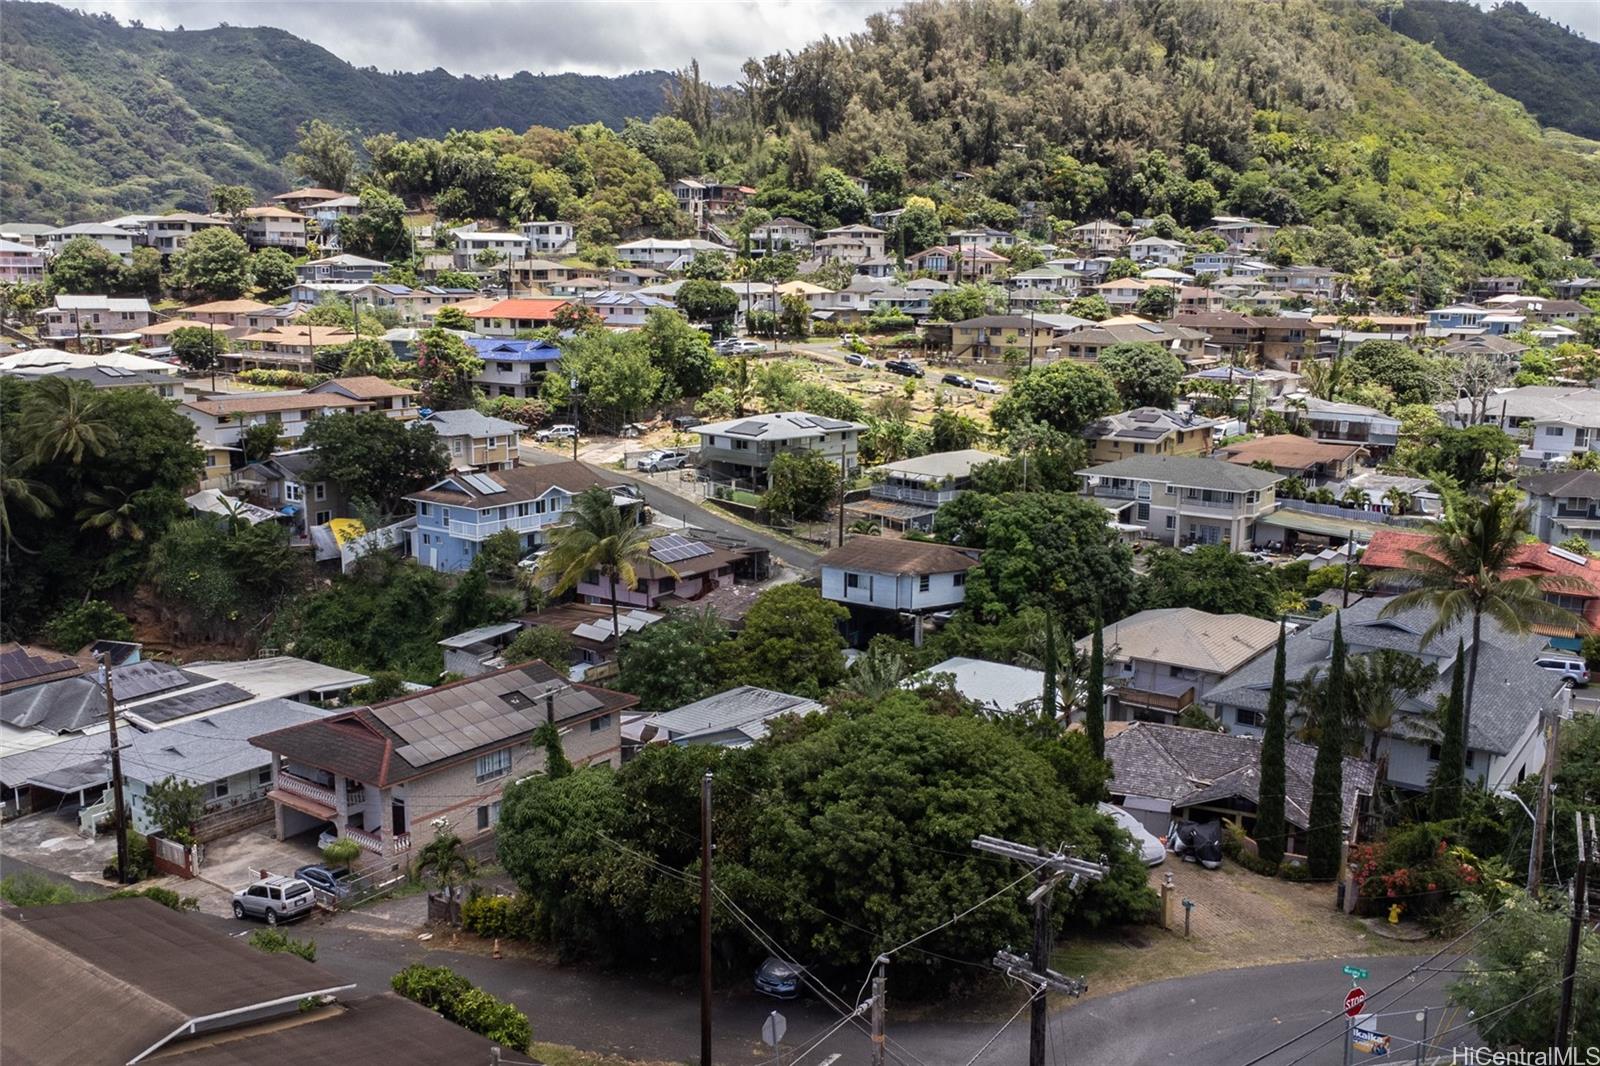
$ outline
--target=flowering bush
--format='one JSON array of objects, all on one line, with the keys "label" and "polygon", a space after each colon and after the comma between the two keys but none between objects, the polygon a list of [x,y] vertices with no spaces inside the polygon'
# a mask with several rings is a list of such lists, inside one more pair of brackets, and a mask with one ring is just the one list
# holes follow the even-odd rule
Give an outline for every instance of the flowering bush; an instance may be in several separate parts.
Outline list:
[{"label": "flowering bush", "polygon": [[1426,823],[1393,828],[1383,841],[1354,846],[1349,854],[1352,877],[1360,892],[1362,912],[1370,914],[1385,913],[1390,905],[1399,903],[1408,917],[1433,918],[1473,897],[1494,900],[1514,890],[1509,881],[1510,871],[1499,859],[1482,860],[1463,846],[1452,844],[1445,834],[1446,827],[1438,823]]}]

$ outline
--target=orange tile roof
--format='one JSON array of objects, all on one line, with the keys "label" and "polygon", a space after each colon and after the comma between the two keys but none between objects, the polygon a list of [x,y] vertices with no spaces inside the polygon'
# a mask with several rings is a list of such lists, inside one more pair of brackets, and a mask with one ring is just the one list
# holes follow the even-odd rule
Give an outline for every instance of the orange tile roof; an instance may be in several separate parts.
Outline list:
[{"label": "orange tile roof", "polygon": [[538,320],[552,318],[556,312],[569,304],[565,299],[504,299],[482,309],[467,312],[470,318],[497,318]]},{"label": "orange tile roof", "polygon": [[[1535,578],[1561,577],[1581,582],[1587,588],[1557,589],[1553,591],[1588,599],[1600,598],[1600,561],[1575,562],[1554,553],[1549,545],[1537,542],[1522,544],[1514,553],[1512,565],[1500,576],[1504,578]],[[1360,561],[1363,566],[1374,569],[1408,569],[1407,551],[1424,552],[1432,539],[1429,535],[1386,529],[1376,530]]]},{"label": "orange tile roof", "polygon": [[193,328],[210,329],[212,324],[190,319],[173,319],[146,326],[134,331],[137,334],[148,337],[155,336],[165,336],[182,328]]},{"label": "orange tile roof", "polygon": [[331,379],[317,386],[317,390],[338,386],[359,399],[375,399],[400,396],[414,396],[420,394],[416,390],[373,375],[359,375]]},{"label": "orange tile roof", "polygon": [[214,301],[179,309],[185,313],[236,314],[257,312],[268,309],[271,305],[257,301],[244,299]]}]

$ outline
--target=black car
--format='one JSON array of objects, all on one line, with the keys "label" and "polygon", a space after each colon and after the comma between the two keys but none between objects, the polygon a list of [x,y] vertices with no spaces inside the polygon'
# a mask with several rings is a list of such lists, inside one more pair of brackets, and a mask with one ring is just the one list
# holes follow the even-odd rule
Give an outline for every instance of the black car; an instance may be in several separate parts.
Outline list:
[{"label": "black car", "polygon": [[704,420],[690,415],[675,416],[672,420],[672,424],[675,430],[684,431],[695,427],[704,424]]},{"label": "black car", "polygon": [[941,379],[942,383],[960,388],[972,388],[972,382],[964,376],[954,373],[947,373]]},{"label": "black car", "polygon": [[309,865],[298,868],[295,872],[295,877],[305,882],[314,888],[341,897],[346,895],[351,891],[348,882],[350,871],[345,868],[333,868],[317,865]]},{"label": "black car", "polygon": [[891,360],[884,363],[884,368],[889,372],[904,376],[921,378],[925,376],[925,370],[916,363],[902,360]]}]

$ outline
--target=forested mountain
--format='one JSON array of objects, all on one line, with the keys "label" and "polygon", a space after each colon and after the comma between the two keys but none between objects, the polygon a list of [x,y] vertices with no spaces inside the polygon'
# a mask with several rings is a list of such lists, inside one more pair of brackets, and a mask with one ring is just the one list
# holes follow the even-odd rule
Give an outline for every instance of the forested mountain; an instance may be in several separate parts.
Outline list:
[{"label": "forested mountain", "polygon": [[609,78],[569,74],[479,78],[454,76],[440,69],[415,75],[356,68],[318,46],[278,29],[229,27],[159,32],[46,4],[7,0],[0,32],[0,125],[4,129],[5,161],[0,174],[0,212],[8,218],[75,221],[125,212],[204,207],[213,182],[247,183],[262,192],[279,190],[287,178],[279,167],[299,125],[314,117],[361,134],[395,132],[405,136],[441,136],[453,128],[555,126],[598,121],[619,127],[626,116],[648,117],[659,111],[668,74],[659,71]]},{"label": "forested mountain", "polygon": [[1533,12],[1514,0],[1507,0],[1486,11],[1468,0],[1407,0],[1390,14],[1393,30],[1432,46],[1498,91],[1523,103],[1543,124],[1591,139],[1600,139],[1600,42],[1591,41]]}]

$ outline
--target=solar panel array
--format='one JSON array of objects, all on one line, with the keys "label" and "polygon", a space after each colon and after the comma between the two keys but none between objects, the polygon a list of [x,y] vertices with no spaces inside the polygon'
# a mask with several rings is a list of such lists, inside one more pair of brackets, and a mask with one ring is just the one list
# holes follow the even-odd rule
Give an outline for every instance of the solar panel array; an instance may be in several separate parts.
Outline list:
[{"label": "solar panel array", "polygon": [[731,435],[759,437],[770,427],[762,421],[748,420],[729,427],[726,432]]},{"label": "solar panel array", "polygon": [[530,732],[545,721],[547,699],[552,702],[557,721],[599,709],[604,704],[594,694],[559,680],[535,681],[523,670],[515,670],[373,708],[372,713],[405,742],[395,753],[407,762],[418,767]]},{"label": "solar panel array", "polygon": [[202,679],[186,673],[177,667],[158,661],[147,660],[113,668],[112,675],[113,688],[118,701],[129,701],[191,685]]},{"label": "solar panel array", "polygon": [[712,554],[714,549],[701,542],[692,540],[673,534],[668,534],[652,539],[650,547],[651,555],[660,562],[669,564]]},{"label": "solar panel array", "polygon": [[182,692],[127,709],[128,714],[153,724],[160,724],[177,719],[241,702],[251,698],[251,693],[229,682],[203,688]]},{"label": "solar panel array", "polygon": [[488,475],[479,473],[469,473],[462,475],[462,480],[466,481],[471,487],[481,494],[492,495],[507,491],[505,487]]}]

